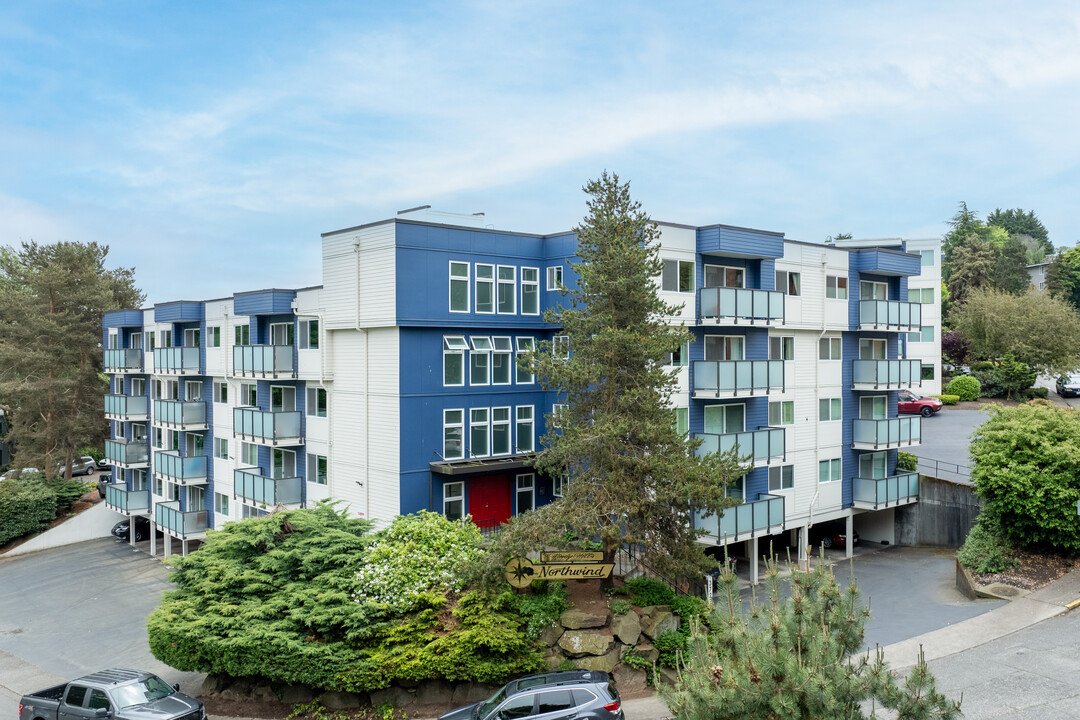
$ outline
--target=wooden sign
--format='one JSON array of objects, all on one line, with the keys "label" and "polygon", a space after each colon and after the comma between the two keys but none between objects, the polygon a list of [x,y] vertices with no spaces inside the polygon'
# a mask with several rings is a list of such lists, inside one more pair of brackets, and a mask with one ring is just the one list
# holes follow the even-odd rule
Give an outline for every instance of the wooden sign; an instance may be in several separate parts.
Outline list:
[{"label": "wooden sign", "polygon": [[553,551],[543,552],[540,553],[541,563],[595,563],[602,562],[605,554],[601,551]]},{"label": "wooden sign", "polygon": [[505,575],[509,583],[515,588],[525,588],[534,580],[601,579],[609,577],[614,567],[614,563],[561,563],[535,564],[526,558],[512,558],[506,565]]}]

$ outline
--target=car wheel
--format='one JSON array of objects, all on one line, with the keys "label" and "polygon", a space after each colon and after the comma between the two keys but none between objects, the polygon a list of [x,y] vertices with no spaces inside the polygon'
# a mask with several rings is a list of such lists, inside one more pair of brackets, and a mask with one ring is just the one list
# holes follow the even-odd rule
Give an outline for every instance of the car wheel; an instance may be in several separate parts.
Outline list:
[{"label": "car wheel", "polygon": [[85,474],[87,477],[92,476],[94,472],[94,468],[92,466],[88,468]]},{"label": "car wheel", "polygon": [[140,542],[145,539],[145,536],[142,531],[137,530],[135,533],[135,538],[136,542]]},{"label": "car wheel", "polygon": [[930,417],[933,413],[933,409],[925,405],[920,411],[921,415],[924,417]]},{"label": "car wheel", "polygon": [[826,549],[831,549],[833,546],[833,539],[829,536],[825,536],[820,544]]}]

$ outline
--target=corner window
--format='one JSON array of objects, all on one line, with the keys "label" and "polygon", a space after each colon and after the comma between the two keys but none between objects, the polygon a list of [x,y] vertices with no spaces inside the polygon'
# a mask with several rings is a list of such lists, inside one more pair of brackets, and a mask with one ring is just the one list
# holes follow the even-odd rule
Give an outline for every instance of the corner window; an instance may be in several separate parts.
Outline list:
[{"label": "corner window", "polygon": [[790,361],[794,359],[794,336],[778,336],[769,338],[769,360],[779,360]]},{"label": "corner window", "polygon": [[443,484],[443,513],[448,520],[461,520],[464,516],[464,483],[460,481],[448,482]]},{"label": "corner window", "polygon": [[785,465],[783,466],[775,466],[768,469],[768,485],[770,493],[785,490],[793,489],[793,465]]},{"label": "corner window", "polygon": [[787,425],[792,425],[794,422],[794,401],[775,401],[768,404],[768,421],[770,426],[777,427]]},{"label": "corner window", "polygon": [[535,380],[535,375],[526,368],[522,368],[520,363],[525,355],[532,353],[535,348],[535,342],[533,337],[518,337],[516,339],[518,363],[516,369],[516,383],[521,384],[532,384]]},{"label": "corner window", "polygon": [[464,411],[460,409],[443,410],[443,432],[444,436],[443,459],[448,460],[460,459],[464,457],[463,446],[463,438],[464,428],[463,417]]},{"label": "corner window", "polygon": [[826,297],[831,299],[848,300],[848,278],[839,276],[826,276]]},{"label": "corner window", "polygon": [[319,319],[299,320],[299,349],[319,349]]},{"label": "corner window", "polygon": [[824,422],[842,420],[842,404],[840,398],[824,398],[819,400],[819,421]]},{"label": "corner window", "polygon": [[464,372],[465,354],[469,347],[464,336],[443,336],[443,386],[464,386]]},{"label": "corner window", "polygon": [[776,290],[787,295],[796,296],[801,296],[801,275],[799,272],[783,271],[776,271],[775,276],[775,284]]},{"label": "corner window", "polygon": [[823,483],[839,481],[841,478],[841,459],[832,459],[819,462],[819,482]]},{"label": "corner window", "polygon": [[662,272],[662,287],[663,291],[680,292],[694,292],[694,261],[664,260]]},{"label": "corner window", "polygon": [[827,337],[819,339],[819,360],[841,360],[841,339],[834,337]]},{"label": "corner window", "polygon": [[538,268],[533,268],[523,267],[521,270],[521,313],[524,315],[539,315],[539,272]]},{"label": "corner window", "polygon": [[517,452],[522,453],[532,452],[534,449],[534,425],[533,406],[516,406],[516,424]]},{"label": "corner window", "polygon": [[548,291],[562,290],[564,288],[563,281],[563,267],[559,265],[557,266],[548,267],[546,273],[546,287]]},{"label": "corner window", "polygon": [[534,496],[535,474],[523,474],[516,477],[516,505],[517,515],[534,509]]},{"label": "corner window", "polygon": [[516,268],[512,266],[505,266],[499,265],[498,269],[497,292],[497,309],[499,314],[516,314]]},{"label": "corner window", "polygon": [[450,261],[449,266],[449,312],[468,312],[470,304],[469,297],[470,274],[469,269],[469,263]]},{"label": "corner window", "polygon": [[495,314],[495,266],[487,264],[475,264],[476,277],[475,282],[475,313]]}]

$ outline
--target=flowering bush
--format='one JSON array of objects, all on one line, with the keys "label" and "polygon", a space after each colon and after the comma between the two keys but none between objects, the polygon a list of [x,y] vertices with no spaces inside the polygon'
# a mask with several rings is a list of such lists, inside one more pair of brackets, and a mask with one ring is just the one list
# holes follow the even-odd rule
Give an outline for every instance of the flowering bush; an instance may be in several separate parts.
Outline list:
[{"label": "flowering bush", "polygon": [[462,566],[479,555],[482,538],[478,528],[468,521],[453,521],[438,513],[422,512],[413,515],[399,517],[387,528],[379,533],[361,557],[360,565],[355,577],[357,583],[353,598],[356,602],[376,605],[392,613],[406,613],[416,605],[422,593],[434,587],[456,591],[463,588]]}]

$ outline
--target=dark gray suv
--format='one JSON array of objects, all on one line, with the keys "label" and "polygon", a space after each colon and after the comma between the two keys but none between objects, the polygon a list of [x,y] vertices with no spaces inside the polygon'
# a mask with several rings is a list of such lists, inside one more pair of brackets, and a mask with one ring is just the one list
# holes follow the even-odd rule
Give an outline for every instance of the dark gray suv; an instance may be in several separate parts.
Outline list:
[{"label": "dark gray suv", "polygon": [[620,697],[609,675],[604,672],[582,671],[578,670],[547,673],[527,676],[511,681],[485,701],[455,709],[441,716],[440,720],[520,720],[525,718],[543,720],[625,720]]}]

